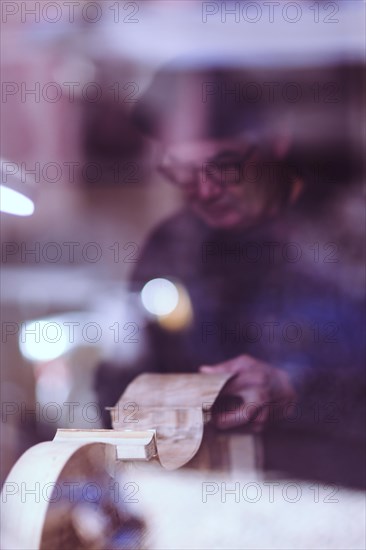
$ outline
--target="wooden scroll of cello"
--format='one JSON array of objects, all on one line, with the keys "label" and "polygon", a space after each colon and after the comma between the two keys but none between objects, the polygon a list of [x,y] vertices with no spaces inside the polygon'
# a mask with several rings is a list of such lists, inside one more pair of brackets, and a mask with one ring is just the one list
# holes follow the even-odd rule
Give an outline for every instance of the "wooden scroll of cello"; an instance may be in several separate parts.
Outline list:
[{"label": "wooden scroll of cello", "polygon": [[[173,470],[184,466],[202,469],[227,469],[232,443],[226,434],[215,435],[209,424],[212,408],[231,375],[219,374],[142,374],[131,383],[111,411],[113,430],[58,429],[53,441],[38,444],[23,454],[11,470],[2,490],[2,548],[22,550],[100,549],[106,547],[112,548],[111,535],[134,522],[126,509],[113,501],[114,480],[117,470],[123,477],[123,468],[142,462],[167,470]],[[239,454],[243,458],[246,449],[241,448]],[[135,532],[139,528],[135,522]]]}]

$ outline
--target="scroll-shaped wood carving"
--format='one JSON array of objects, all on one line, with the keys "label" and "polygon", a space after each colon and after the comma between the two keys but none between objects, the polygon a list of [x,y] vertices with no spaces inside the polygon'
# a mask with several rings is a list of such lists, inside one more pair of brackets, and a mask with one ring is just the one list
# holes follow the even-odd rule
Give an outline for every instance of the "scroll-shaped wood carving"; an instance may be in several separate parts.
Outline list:
[{"label": "scroll-shaped wood carving", "polygon": [[[199,449],[203,435],[205,422],[216,399],[231,375],[193,374],[143,374],[135,379],[127,388],[116,405],[111,409],[113,425],[113,430],[58,430],[53,441],[36,445],[23,454],[11,471],[3,487],[2,504],[3,548],[22,550],[60,550],[64,548],[87,549],[105,547],[109,542],[108,534],[126,521],[122,511],[108,504],[108,490],[113,479],[115,466],[122,461],[153,460],[167,469],[179,468],[191,460]],[[70,492],[82,488],[88,483],[100,488],[102,497],[96,504],[99,512],[104,508],[108,522],[100,518],[94,522],[100,528],[91,531],[84,519],[91,513],[90,506],[85,515],[85,496],[70,498]]]},{"label": "scroll-shaped wood carving", "polygon": [[96,542],[104,542],[102,533],[91,535],[92,541],[88,540],[90,534],[83,528],[82,521],[83,505],[91,504],[91,494],[87,495],[86,491],[93,487],[105,492],[109,485],[110,475],[106,466],[114,457],[112,445],[79,441],[53,441],[38,444],[25,452],[12,469],[3,487],[1,516],[2,530],[2,548],[9,550],[45,550],[67,548],[92,548]]},{"label": "scroll-shaped wood carving", "polygon": [[225,374],[141,374],[127,388],[116,405],[111,411],[113,428],[117,430],[135,429],[144,430],[155,429],[156,435],[157,456],[162,466],[168,469],[175,469],[181,467],[192,459],[198,450],[202,441],[205,420],[209,418],[211,409],[220,392],[232,375]]}]

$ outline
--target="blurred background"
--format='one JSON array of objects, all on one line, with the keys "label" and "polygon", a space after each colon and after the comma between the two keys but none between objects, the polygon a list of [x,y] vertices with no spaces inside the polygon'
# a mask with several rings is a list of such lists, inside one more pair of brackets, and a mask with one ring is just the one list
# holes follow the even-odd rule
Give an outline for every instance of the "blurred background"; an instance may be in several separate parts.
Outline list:
[{"label": "blurred background", "polygon": [[[199,68],[217,65],[256,72],[263,81],[296,81],[309,92],[297,104],[296,137],[308,159],[322,157],[324,186],[313,185],[315,194],[334,186],[334,197],[325,208],[332,221],[320,226],[325,241],[342,242],[343,263],[337,273],[323,262],[303,269],[318,270],[318,276],[334,280],[353,299],[360,299],[363,291],[363,241],[364,213],[361,193],[364,101],[364,4],[358,1],[278,3],[219,2],[177,1],[89,2],[82,0],[76,3],[2,2],[2,119],[1,126],[2,192],[1,237],[2,241],[1,314],[2,331],[1,360],[2,401],[1,448],[2,481],[22,452],[38,441],[52,438],[57,427],[102,427],[93,380],[97,365],[105,361],[132,376],[143,370],[147,349],[143,331],[151,316],[160,314],[130,290],[128,282],[151,229],[182,207],[181,194],[161,178],[154,167],[159,147],[135,128],[131,115],[159,67],[182,57],[193,59]],[[175,295],[167,284],[167,314],[176,307]],[[306,230],[311,242],[312,231],[319,237],[310,219]],[[12,196],[6,189],[17,191],[27,198],[23,201]],[[282,105],[284,116],[288,103]]]}]

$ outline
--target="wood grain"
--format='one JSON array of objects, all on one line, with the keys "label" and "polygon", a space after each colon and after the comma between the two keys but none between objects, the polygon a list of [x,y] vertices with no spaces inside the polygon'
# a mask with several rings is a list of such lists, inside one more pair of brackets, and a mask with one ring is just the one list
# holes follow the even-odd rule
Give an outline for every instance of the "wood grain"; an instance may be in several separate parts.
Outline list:
[{"label": "wood grain", "polygon": [[204,424],[214,403],[223,387],[232,376],[228,374],[141,374],[127,388],[116,405],[111,411],[113,428],[117,430],[123,430],[130,427],[141,430],[155,428],[158,458],[163,467],[170,470],[181,467],[192,459],[199,449],[203,438]]},{"label": "wood grain", "polygon": [[[227,434],[217,433],[212,426],[206,426],[212,407],[231,375],[186,374],[172,375],[144,374],[135,379],[128,387],[112,411],[113,430],[58,430],[53,441],[42,443],[31,448],[20,458],[11,471],[4,485],[2,501],[2,548],[9,550],[59,550],[69,548],[76,550],[94,550],[106,547],[112,534],[128,522],[128,513],[124,507],[114,505],[111,500],[110,488],[121,473],[124,479],[136,471],[137,463],[153,475],[158,470],[173,470],[188,464],[191,468],[221,471],[230,470],[233,464],[230,460],[230,442],[234,442]],[[236,438],[234,447],[238,455],[249,454],[248,436]],[[83,487],[88,484],[98,488],[101,494],[93,504],[83,491]],[[76,494],[70,499],[70,487],[75,487]]]}]

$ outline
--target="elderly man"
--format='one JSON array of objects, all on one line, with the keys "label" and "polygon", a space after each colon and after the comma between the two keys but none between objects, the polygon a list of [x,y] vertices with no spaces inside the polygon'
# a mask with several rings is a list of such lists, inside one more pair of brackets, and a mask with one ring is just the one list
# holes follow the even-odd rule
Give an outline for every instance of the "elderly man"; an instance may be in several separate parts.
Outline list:
[{"label": "elderly man", "polygon": [[[349,414],[350,396],[357,409],[360,401],[354,391],[359,379],[361,357],[359,324],[363,318],[357,306],[341,295],[337,286],[318,278],[314,248],[316,244],[306,235],[306,221],[324,204],[317,195],[321,195],[305,162],[307,153],[299,147],[299,126],[308,108],[310,96],[294,109],[294,103],[267,93],[268,75],[262,70],[256,74],[230,69],[211,68],[202,70],[179,64],[159,72],[137,107],[134,117],[141,131],[159,142],[158,170],[161,176],[180,189],[186,206],[182,211],[158,227],[149,238],[133,276],[132,287],[140,291],[149,280],[162,277],[181,283],[188,293],[192,307],[192,321],[178,330],[170,330],[156,323],[149,325],[150,354],[145,369],[160,372],[229,372],[236,375],[224,390],[228,397],[217,407],[214,421],[219,429],[233,428],[264,432],[268,445],[267,467],[290,469],[295,455],[298,468],[294,473],[301,474],[314,450],[303,433],[311,434],[321,466],[309,475],[324,477],[331,446],[322,444],[325,436],[358,431],[356,418]],[[278,454],[278,444],[294,440],[300,454]],[[334,119],[334,105],[312,131],[321,133],[323,124]],[[359,472],[361,467],[355,454],[348,463]],[[339,262],[337,244],[326,253]],[[314,258],[313,274],[303,267]],[[337,469],[329,478],[338,479],[340,475]],[[334,170],[342,168],[342,160],[338,159]],[[351,474],[349,483],[360,483]]]}]

